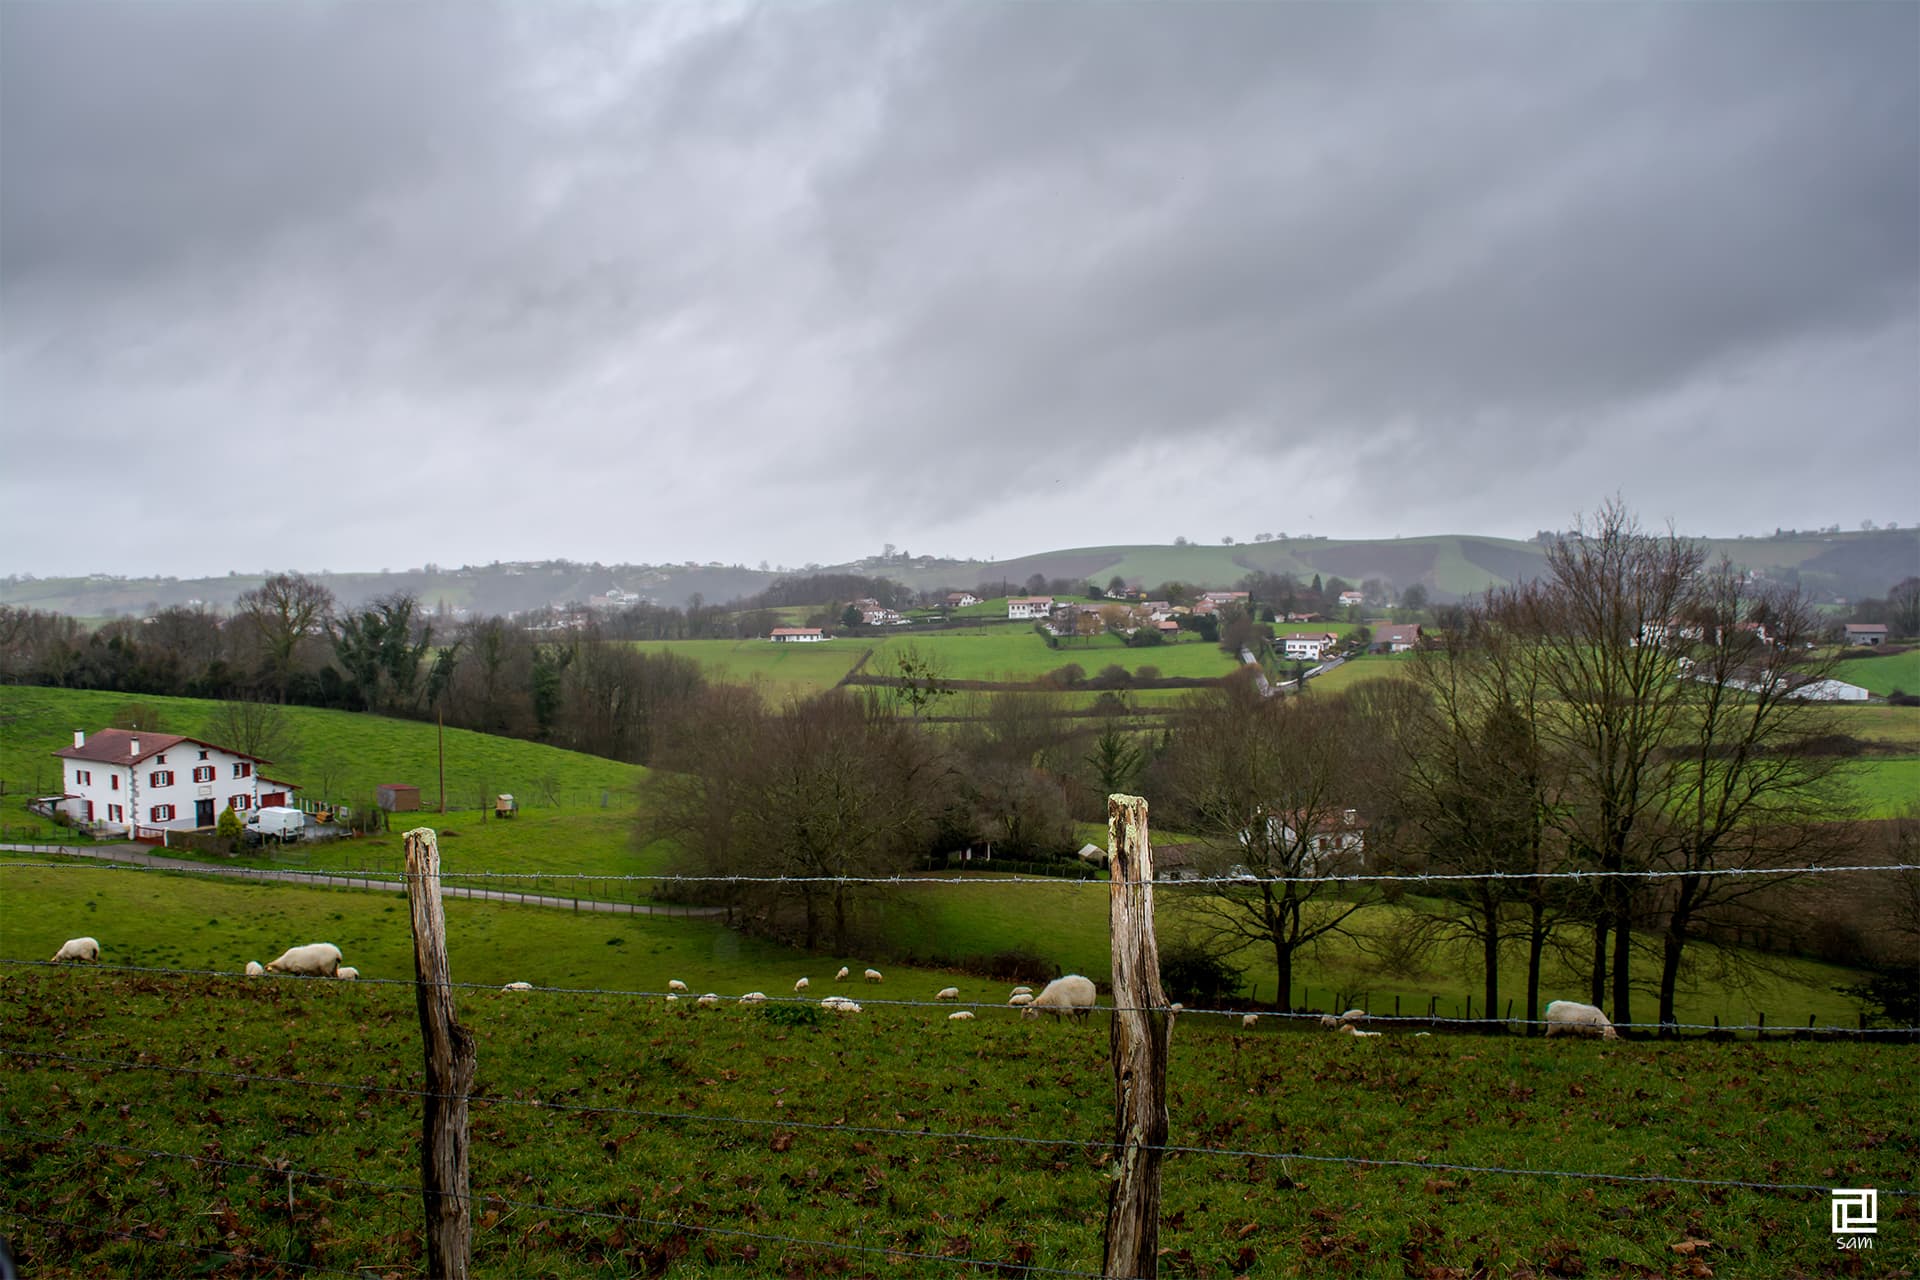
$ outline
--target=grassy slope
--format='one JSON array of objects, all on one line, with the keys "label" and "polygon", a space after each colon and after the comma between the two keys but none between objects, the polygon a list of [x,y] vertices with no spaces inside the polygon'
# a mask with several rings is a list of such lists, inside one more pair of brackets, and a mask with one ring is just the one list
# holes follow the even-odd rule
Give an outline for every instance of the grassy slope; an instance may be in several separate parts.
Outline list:
[{"label": "grassy slope", "polygon": [[[494,1197],[875,1247],[1084,1270],[1098,1265],[1112,1092],[1105,1028],[1026,1023],[998,1013],[951,1025],[934,1010],[881,1008],[815,1028],[785,1029],[735,1007],[709,1013],[617,998],[459,993],[461,1015],[478,1045],[480,1103],[473,1109],[476,1276],[726,1276],[973,1274],[962,1268],[567,1216]],[[1282,1035],[1186,1018],[1172,1036],[1169,1140],[1173,1145],[1517,1167],[1887,1187],[1908,1186],[1920,1154],[1897,1078],[1912,1065],[1907,1047],[1796,1043],[1644,1045]],[[1722,1276],[1846,1275],[1857,1261],[1833,1250],[1824,1196],[1174,1154],[1164,1163],[1163,1274],[1218,1276],[1670,1275],[1680,1240],[1706,1239]],[[346,1173],[377,1186],[292,1180],[12,1137],[0,1205],[113,1228],[164,1222],[168,1239],[320,1265],[405,1274],[418,1266],[415,1099],[135,1071],[78,1070],[14,1059],[2,1105],[9,1125],[101,1142]],[[408,988],[269,980],[153,980],[71,971],[0,976],[9,1048],[155,1062],[417,1089],[419,1048]],[[45,1277],[184,1273],[192,1254],[22,1224],[13,1235],[27,1273]],[[1920,1218],[1913,1202],[1881,1198],[1881,1245],[1904,1248]],[[1018,1146],[923,1136],[924,1130],[1083,1141],[1085,1146]],[[649,1119],[645,1111],[735,1116],[761,1123],[733,1126]],[[782,1122],[884,1127],[900,1136],[795,1130]],[[629,1108],[628,1114],[579,1114],[579,1106]]]},{"label": "grassy slope", "polygon": [[[290,706],[284,710],[295,731],[295,745],[267,771],[311,789],[330,765],[336,781],[332,791],[343,800],[366,803],[381,782],[408,782],[420,787],[423,804],[432,804],[437,793],[436,730],[433,724]],[[201,735],[217,704],[201,700],[3,685],[0,692],[0,773],[11,785],[38,790],[57,786],[59,762],[50,753],[70,744],[73,729],[93,731],[108,725],[116,709],[133,701],[160,711],[165,732]],[[559,779],[565,806],[598,805],[603,791],[622,806],[645,771],[634,766],[527,742],[449,728],[445,732],[447,792],[450,806],[472,807],[483,792],[514,792],[524,806],[539,810],[538,785],[543,778]],[[18,797],[8,796],[8,809],[17,812]]]},{"label": "grassy slope", "polygon": [[1836,665],[1835,678],[1858,685],[1882,697],[1890,695],[1897,687],[1908,693],[1920,694],[1920,645],[1900,653],[1861,659],[1850,659]]}]

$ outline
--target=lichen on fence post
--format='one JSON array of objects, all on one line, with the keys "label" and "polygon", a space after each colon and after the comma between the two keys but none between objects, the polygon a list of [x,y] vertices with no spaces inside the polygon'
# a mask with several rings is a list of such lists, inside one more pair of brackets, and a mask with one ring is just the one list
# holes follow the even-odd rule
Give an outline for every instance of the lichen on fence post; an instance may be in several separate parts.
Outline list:
[{"label": "lichen on fence post", "polygon": [[404,835],[406,873],[416,969],[416,1003],[421,1027],[426,1075],[421,1146],[421,1170],[428,1275],[440,1280],[465,1280],[469,1273],[471,1242],[468,1099],[477,1065],[474,1040],[457,1022],[448,964],[436,832],[423,826]]},{"label": "lichen on fence post", "polygon": [[1109,797],[1110,906],[1113,1012],[1110,1035],[1115,1091],[1115,1163],[1106,1224],[1103,1275],[1114,1279],[1149,1280],[1157,1275],[1160,1164],[1167,1137],[1166,1074],[1171,1021],[1161,984],[1153,920],[1152,869],[1145,798],[1116,794]]}]

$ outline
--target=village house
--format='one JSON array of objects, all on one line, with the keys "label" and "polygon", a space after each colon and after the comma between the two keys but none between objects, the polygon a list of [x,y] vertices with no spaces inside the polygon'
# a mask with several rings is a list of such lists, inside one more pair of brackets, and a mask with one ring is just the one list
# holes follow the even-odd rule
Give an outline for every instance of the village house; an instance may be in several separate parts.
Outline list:
[{"label": "village house", "polygon": [[1419,624],[1383,625],[1375,630],[1370,651],[1378,653],[1397,653],[1417,649],[1421,642],[1422,630]]},{"label": "village house", "polygon": [[54,752],[63,762],[63,795],[48,798],[66,817],[101,830],[135,836],[213,827],[221,811],[230,807],[243,814],[255,808],[290,805],[296,789],[291,784],[266,777],[259,768],[269,762],[253,755],[181,735],[105,728],[90,735],[75,730],[73,745]]},{"label": "village house", "polygon": [[1888,628],[1882,624],[1865,624],[1847,623],[1845,627],[1844,642],[1850,646],[1878,646],[1884,644],[1888,637]]},{"label": "village house", "polygon": [[1365,602],[1364,594],[1356,589],[1341,592],[1338,599],[1338,607],[1345,608],[1362,606]]},{"label": "village house", "polygon": [[1053,612],[1054,602],[1052,596],[1039,596],[1035,597],[1013,597],[1008,600],[1008,620],[1029,620],[1048,617]]},{"label": "village house", "polygon": [[773,628],[769,636],[770,641],[777,643],[798,643],[819,642],[828,638],[822,628]]},{"label": "village house", "polygon": [[1369,825],[1354,808],[1302,816],[1298,813],[1268,818],[1268,838],[1272,847],[1283,851],[1301,874],[1316,875],[1356,872],[1365,869],[1366,835]]},{"label": "village house", "polygon": [[979,598],[969,592],[948,592],[944,600],[948,608],[960,608],[980,604]]},{"label": "village house", "polygon": [[1283,656],[1290,659],[1318,660],[1339,643],[1339,637],[1332,633],[1318,632],[1285,633],[1281,638]]}]

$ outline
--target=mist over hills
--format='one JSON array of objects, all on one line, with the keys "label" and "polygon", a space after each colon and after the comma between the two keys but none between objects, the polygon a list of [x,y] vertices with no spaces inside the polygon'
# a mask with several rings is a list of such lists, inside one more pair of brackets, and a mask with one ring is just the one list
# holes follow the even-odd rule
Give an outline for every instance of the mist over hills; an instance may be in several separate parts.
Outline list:
[{"label": "mist over hills", "polygon": [[[1049,550],[1003,561],[952,560],[892,550],[841,565],[813,565],[787,570],[718,564],[582,563],[564,560],[501,562],[453,569],[432,565],[393,571],[343,572],[303,569],[350,607],[392,592],[411,592],[430,608],[501,614],[580,602],[618,590],[659,605],[683,606],[697,597],[710,605],[754,595],[782,576],[817,572],[880,575],[921,590],[990,588],[992,594],[1018,593],[1032,575],[1107,583],[1114,575],[1147,588],[1172,580],[1208,588],[1227,588],[1248,572],[1293,573],[1302,579],[1339,577],[1355,584],[1377,577],[1398,591],[1419,583],[1438,604],[1537,576],[1545,568],[1543,544],[1467,535],[1437,535],[1379,540],[1278,539],[1234,544],[1116,545]],[[1786,532],[1771,537],[1701,539],[1711,553],[1771,580],[1796,583],[1824,604],[1883,594],[1895,581],[1920,572],[1920,529]],[[193,602],[224,610],[267,575],[236,572],[212,578],[35,578],[24,574],[0,581],[3,602],[84,617],[120,617]]]}]

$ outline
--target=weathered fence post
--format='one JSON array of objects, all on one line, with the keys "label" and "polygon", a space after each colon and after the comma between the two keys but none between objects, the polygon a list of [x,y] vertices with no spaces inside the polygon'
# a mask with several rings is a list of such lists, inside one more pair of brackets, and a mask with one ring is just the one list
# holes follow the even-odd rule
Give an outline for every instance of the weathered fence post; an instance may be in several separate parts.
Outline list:
[{"label": "weathered fence post", "polygon": [[1110,1039],[1114,1076],[1116,1124],[1116,1161],[1106,1223],[1103,1274],[1111,1280],[1150,1280],[1157,1276],[1158,1222],[1161,1197],[1160,1166],[1167,1135],[1166,1072],[1171,1025],[1161,984],[1153,919],[1152,868],[1145,798],[1117,794],[1109,796],[1110,906],[1112,980],[1114,1003]]},{"label": "weathered fence post", "polygon": [[469,1145],[468,1101],[477,1062],[473,1039],[457,1022],[448,964],[436,832],[424,827],[407,832],[403,838],[417,979],[416,1000],[423,1042],[426,1077],[421,1154],[421,1177],[427,1240],[427,1274],[437,1280],[467,1280],[470,1260]]}]

